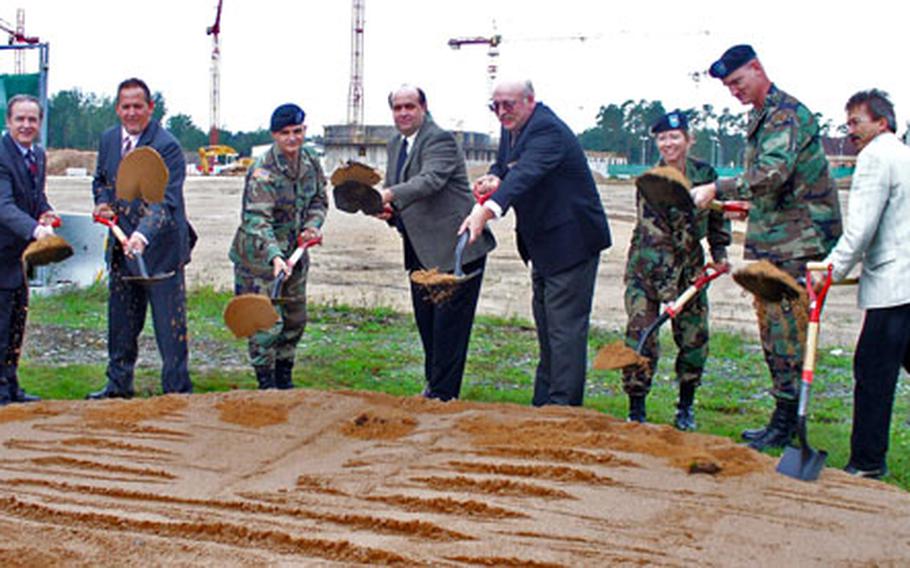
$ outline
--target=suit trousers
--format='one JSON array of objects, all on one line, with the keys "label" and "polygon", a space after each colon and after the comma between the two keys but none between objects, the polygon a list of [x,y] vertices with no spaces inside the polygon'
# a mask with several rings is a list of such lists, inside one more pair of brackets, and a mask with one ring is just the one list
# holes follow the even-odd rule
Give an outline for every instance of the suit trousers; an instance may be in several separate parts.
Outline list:
[{"label": "suit trousers", "polygon": [[439,304],[435,304],[429,300],[425,289],[410,282],[411,296],[415,318],[425,355],[425,376],[427,384],[424,395],[428,397],[443,400],[457,399],[460,393],[470,337],[482,282],[486,258],[485,256],[463,266],[465,274],[480,271],[478,275],[460,285],[449,299]]},{"label": "suit trousers", "polygon": [[0,289],[0,366],[0,389],[8,381],[16,381],[18,364],[25,331],[28,306],[29,290],[27,284],[13,289]]},{"label": "suit trousers", "polygon": [[161,381],[163,393],[190,393],[192,389],[188,368],[188,357],[184,269],[181,267],[171,278],[146,286],[122,279],[125,271],[115,268],[111,270],[109,287],[110,295],[108,305],[108,339],[109,361],[107,370],[108,392],[133,395],[134,368],[138,355],[138,338],[144,326],[147,308],[151,304],[156,341],[162,361]]},{"label": "suit trousers", "polygon": [[587,362],[587,343],[593,295],[600,257],[599,252],[587,260],[556,274],[545,276],[532,267],[532,308],[537,330],[540,358],[537,368],[532,402],[535,407],[550,404],[580,406],[583,402]]},{"label": "suit trousers", "polygon": [[876,469],[885,465],[895,391],[901,365],[910,373],[910,303],[887,308],[868,309],[857,344],[854,360],[854,407],[850,463],[859,469],[866,470]]}]

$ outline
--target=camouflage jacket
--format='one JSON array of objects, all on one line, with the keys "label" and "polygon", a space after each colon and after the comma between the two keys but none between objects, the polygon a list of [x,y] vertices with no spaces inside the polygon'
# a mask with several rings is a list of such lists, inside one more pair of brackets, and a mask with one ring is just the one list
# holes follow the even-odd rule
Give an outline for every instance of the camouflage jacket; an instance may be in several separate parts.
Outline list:
[{"label": "camouflage jacket", "polygon": [[232,261],[256,274],[267,276],[272,274],[271,262],[277,255],[287,259],[295,248],[298,235],[306,228],[318,228],[323,225],[327,211],[326,180],[318,160],[301,148],[297,166],[293,169],[274,143],[269,151],[255,161],[247,173],[242,203],[241,221],[234,238],[229,255]]},{"label": "camouflage jacket", "polygon": [[[718,262],[727,258],[726,248],[731,242],[730,222],[719,212],[704,210],[683,211],[672,207],[666,213],[656,212],[636,191],[637,221],[633,231],[629,249],[625,275],[626,284],[634,279],[648,282],[663,302],[673,299],[681,292],[678,288],[683,273],[695,273],[704,263],[704,255],[701,240],[707,236],[712,258]],[[685,173],[694,186],[714,182],[718,176],[709,164],[687,157]]]},{"label": "camouflage jacket", "polygon": [[745,244],[745,259],[764,258],[774,262],[805,258],[822,257],[833,247],[842,231],[840,209],[836,189],[829,174],[828,165],[821,142],[817,120],[805,106],[793,97],[772,85],[762,108],[751,111],[745,151],[745,172],[739,177],[717,181],[718,199],[743,199],[751,202]]}]

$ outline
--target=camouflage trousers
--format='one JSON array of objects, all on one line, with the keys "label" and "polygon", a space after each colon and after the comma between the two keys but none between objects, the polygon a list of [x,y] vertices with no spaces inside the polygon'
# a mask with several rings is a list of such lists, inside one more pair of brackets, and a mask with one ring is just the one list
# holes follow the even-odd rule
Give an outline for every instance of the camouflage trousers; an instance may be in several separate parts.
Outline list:
[{"label": "camouflage trousers", "polygon": [[[808,317],[808,297],[804,291],[796,300],[785,299],[780,302],[768,302],[755,296],[754,303],[764,355],[772,380],[772,394],[776,399],[797,401],[801,377]],[[797,279],[805,277],[805,260],[800,260],[774,264],[780,269]]]},{"label": "camouflage trousers", "polygon": [[[676,375],[680,383],[692,383],[699,386],[708,352],[708,309],[707,290],[703,289],[687,303],[683,310],[671,320],[674,340],[679,350],[675,364]],[[641,334],[659,315],[660,302],[651,286],[637,278],[629,279],[625,292],[625,308],[629,319],[626,328],[626,344],[634,349],[637,345]],[[659,349],[658,332],[654,332],[645,343],[642,354],[651,362],[648,368],[625,368],[622,377],[624,391],[631,396],[645,396],[650,390],[653,376],[660,354]],[[686,281],[680,283],[680,290],[684,290],[695,276],[690,271],[683,271]]]},{"label": "camouflage trousers", "polygon": [[[300,263],[286,280],[279,295],[284,301],[275,305],[280,317],[279,321],[269,329],[255,333],[248,341],[250,361],[253,367],[274,368],[276,360],[289,361],[293,362],[297,346],[304,332],[307,320],[306,295],[306,281],[308,265]],[[269,294],[274,281],[271,277],[266,278],[235,264],[235,295],[248,293]]]}]

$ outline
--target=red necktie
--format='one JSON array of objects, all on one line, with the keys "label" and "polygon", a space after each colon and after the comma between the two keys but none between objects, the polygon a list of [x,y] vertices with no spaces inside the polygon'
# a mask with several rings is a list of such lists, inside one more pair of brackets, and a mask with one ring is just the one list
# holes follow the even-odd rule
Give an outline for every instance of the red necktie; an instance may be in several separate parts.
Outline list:
[{"label": "red necktie", "polygon": [[30,173],[33,178],[37,178],[38,170],[38,166],[36,158],[33,150],[29,149],[26,153],[25,158],[25,162],[28,169]]}]

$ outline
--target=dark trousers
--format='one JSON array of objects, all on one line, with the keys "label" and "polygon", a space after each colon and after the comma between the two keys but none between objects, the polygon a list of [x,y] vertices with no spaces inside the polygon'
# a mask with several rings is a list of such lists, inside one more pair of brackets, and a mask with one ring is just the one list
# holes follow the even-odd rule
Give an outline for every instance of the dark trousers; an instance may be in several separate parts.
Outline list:
[{"label": "dark trousers", "polygon": [[184,271],[181,267],[171,278],[146,286],[124,280],[122,270],[111,270],[109,287],[108,320],[109,333],[108,338],[109,360],[107,371],[108,384],[106,388],[113,393],[133,394],[134,367],[138,356],[138,338],[144,326],[147,308],[151,304],[156,341],[162,361],[161,381],[164,393],[192,393],[192,384],[189,378]]},{"label": "dark trousers", "polygon": [[544,276],[532,268],[532,280],[533,292],[532,305],[539,345],[540,359],[537,367],[532,404],[536,407],[549,404],[581,406],[583,401],[587,362],[587,342],[593,294],[600,256],[599,252],[589,259],[554,275]]},{"label": "dark trousers", "polygon": [[480,274],[461,284],[449,299],[439,304],[432,303],[427,297],[427,290],[411,282],[411,295],[415,318],[425,355],[425,374],[427,385],[424,396],[445,400],[459,398],[471,331],[481,288],[486,256],[465,265],[463,269],[466,274],[479,270]]},{"label": "dark trousers", "polygon": [[901,365],[910,372],[910,303],[899,306],[867,310],[855,352],[854,365],[854,408],[850,463],[859,469],[868,470],[881,468],[885,463],[895,391]]},{"label": "dark trousers", "polygon": [[27,285],[23,284],[20,288],[0,290],[0,367],[0,396],[0,400],[5,399],[7,387],[11,384],[17,384],[17,372],[19,359],[25,331],[28,306],[29,291]]}]

